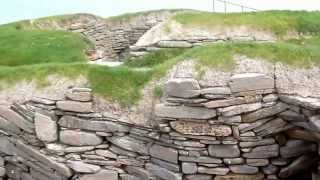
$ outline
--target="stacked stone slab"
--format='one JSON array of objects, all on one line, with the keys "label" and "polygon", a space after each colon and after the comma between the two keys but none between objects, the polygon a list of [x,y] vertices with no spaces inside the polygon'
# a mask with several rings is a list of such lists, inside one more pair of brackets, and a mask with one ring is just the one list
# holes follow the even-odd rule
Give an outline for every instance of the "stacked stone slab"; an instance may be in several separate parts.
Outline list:
[{"label": "stacked stone slab", "polygon": [[117,60],[128,50],[131,45],[135,44],[142,35],[154,26],[159,23],[167,19],[170,13],[165,11],[161,13],[151,13],[145,16],[132,17],[132,20],[115,22],[104,20],[106,19],[95,18],[88,22],[87,21],[79,22],[75,20],[72,24],[70,24],[69,30],[73,32],[81,33],[91,41],[95,45],[95,49],[97,53],[96,59]]},{"label": "stacked stone slab", "polygon": [[36,98],[21,104],[14,104],[10,107],[0,106],[0,177],[15,180],[65,180],[69,179],[90,180],[106,180],[147,180],[151,179],[158,180],[220,180],[231,179],[236,180],[283,179],[290,178],[297,173],[304,171],[313,171],[313,179],[320,177],[317,170],[319,154],[318,145],[320,138],[319,120],[320,108],[317,99],[297,97],[278,94],[274,86],[274,78],[263,74],[251,73],[234,74],[226,86],[201,87],[197,80],[187,78],[171,79],[165,85],[164,102],[155,106],[155,127],[143,127],[123,122],[102,112],[93,112],[93,101],[91,89],[85,88],[72,88],[65,95],[65,99],[55,100],[40,98]]}]

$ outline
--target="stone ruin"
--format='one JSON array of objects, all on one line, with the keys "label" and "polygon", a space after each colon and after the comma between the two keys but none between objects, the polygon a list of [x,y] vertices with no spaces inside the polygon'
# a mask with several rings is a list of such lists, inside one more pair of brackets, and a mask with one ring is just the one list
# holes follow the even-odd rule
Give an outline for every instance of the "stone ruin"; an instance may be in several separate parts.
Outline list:
[{"label": "stone ruin", "polygon": [[168,80],[164,86],[164,96],[161,104],[157,104],[154,109],[153,127],[144,127],[124,122],[106,112],[95,112],[91,109],[94,103],[90,88],[72,88],[65,95],[65,99],[53,100],[49,98],[34,98],[26,103],[14,104],[10,107],[0,105],[0,127],[1,131],[0,144],[0,179],[19,180],[152,180],[259,180],[268,179],[272,180],[281,179],[300,180],[307,179],[320,180],[319,169],[320,113],[320,99],[286,94],[278,92],[274,77],[260,73],[239,73],[231,76],[225,86],[204,87],[196,80],[192,78],[173,78]]}]

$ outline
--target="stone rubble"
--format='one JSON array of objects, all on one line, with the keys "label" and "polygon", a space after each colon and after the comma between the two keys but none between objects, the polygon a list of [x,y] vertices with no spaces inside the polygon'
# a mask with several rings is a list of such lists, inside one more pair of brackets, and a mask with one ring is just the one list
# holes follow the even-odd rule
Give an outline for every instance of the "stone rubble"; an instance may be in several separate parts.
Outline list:
[{"label": "stone rubble", "polygon": [[[262,75],[237,75],[225,87],[209,87],[202,88],[195,79],[174,79],[166,82],[166,94],[161,103],[154,106],[154,127],[143,127],[123,122],[113,117],[107,117],[97,112],[92,111],[93,98],[90,89],[84,88],[69,89],[64,100],[49,101],[37,98],[27,102],[9,107],[0,107],[0,127],[1,131],[0,142],[0,179],[4,177],[14,180],[34,179],[49,180],[65,180],[69,179],[90,180],[108,179],[113,180],[147,180],[151,179],[180,180],[227,180],[231,179],[240,180],[280,179],[292,176],[308,167],[317,167],[319,158],[319,118],[320,108],[309,103],[302,103],[301,99],[278,94],[264,90],[273,88],[270,77]],[[254,96],[239,96],[238,91],[260,91]],[[207,98],[207,94],[216,95],[224,95],[217,99]],[[261,83],[254,87],[252,83],[258,79]],[[314,171],[312,176],[317,177],[319,172]],[[270,106],[263,106],[271,102],[275,103]],[[25,106],[38,108],[24,109]]]}]

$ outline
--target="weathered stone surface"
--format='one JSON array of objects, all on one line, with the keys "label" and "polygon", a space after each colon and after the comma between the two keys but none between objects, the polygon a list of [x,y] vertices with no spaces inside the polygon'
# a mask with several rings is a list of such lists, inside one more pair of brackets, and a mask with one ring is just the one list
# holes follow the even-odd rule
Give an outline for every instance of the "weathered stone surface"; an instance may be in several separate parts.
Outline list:
[{"label": "weathered stone surface", "polygon": [[120,175],[120,180],[140,180],[140,178],[136,176],[127,174],[120,174],[119,177]]},{"label": "weathered stone surface", "polygon": [[278,172],[279,168],[277,166],[270,164],[270,165],[263,167],[262,168],[263,173],[269,175],[270,174],[274,174]]},{"label": "weathered stone surface", "polygon": [[221,164],[222,162],[222,160],[215,158],[208,157],[202,156],[198,157],[184,156],[179,156],[179,159],[180,161],[191,162],[203,163],[210,164]]},{"label": "weathered stone surface", "polygon": [[95,152],[97,155],[112,159],[117,159],[118,156],[114,153],[108,150],[96,150]]},{"label": "weathered stone surface", "polygon": [[116,171],[108,170],[101,170],[101,171],[95,174],[84,175],[79,178],[79,180],[118,180],[118,173]]},{"label": "weathered stone surface", "polygon": [[282,178],[286,178],[290,177],[295,174],[301,172],[301,171],[309,168],[317,162],[317,158],[313,158],[315,157],[311,155],[303,155],[295,160],[288,166],[284,168],[282,168],[279,174],[279,177]]},{"label": "weathered stone surface", "polygon": [[176,106],[165,106],[164,104],[160,104],[155,106],[155,115],[159,117],[166,117],[180,119],[208,119],[216,117],[216,110],[199,107]]},{"label": "weathered stone surface", "polygon": [[60,141],[65,144],[76,146],[94,146],[98,145],[102,143],[102,138],[93,133],[84,132],[78,131],[68,130],[64,130],[60,132]]},{"label": "weathered stone surface", "polygon": [[253,175],[247,175],[233,174],[229,173],[231,174],[228,174],[224,176],[217,176],[213,179],[216,180],[262,180],[264,179],[264,175],[261,173],[260,173]]},{"label": "weathered stone surface", "polygon": [[219,107],[218,112],[224,116],[232,116],[239,115],[239,114],[251,112],[259,109],[263,106],[262,105],[261,103],[254,103],[252,104],[245,104],[233,106],[231,106],[224,108],[220,108]]},{"label": "weathered stone surface", "polygon": [[247,96],[245,97],[236,97],[227,99],[211,101],[206,103],[203,103],[204,106],[208,108],[216,108],[232,106],[237,105],[253,103],[258,102],[261,100],[261,96]]},{"label": "weathered stone surface", "polygon": [[223,162],[227,165],[237,165],[242,164],[246,161],[242,158],[227,158],[223,159]]},{"label": "weathered stone surface", "polygon": [[263,102],[267,103],[272,102],[274,102],[278,100],[279,98],[277,94],[270,94],[263,97]]},{"label": "weathered stone surface", "polygon": [[127,132],[129,131],[129,127],[115,122],[109,121],[94,121],[86,120],[71,116],[63,116],[59,121],[59,125],[63,127],[70,128],[80,129],[93,131],[104,132]]},{"label": "weathered stone surface", "polygon": [[240,92],[257,90],[272,89],[274,89],[274,79],[271,77],[267,76],[263,74],[255,73],[245,73],[241,74],[237,74],[231,77],[229,82],[229,86],[230,86],[232,92]]},{"label": "weathered stone surface", "polygon": [[111,142],[113,144],[126,150],[139,153],[143,155],[149,155],[149,147],[148,143],[145,142],[131,137],[129,136],[124,136],[120,137],[114,136],[115,137],[110,137],[106,139]]},{"label": "weathered stone surface", "polygon": [[293,125],[289,124],[285,121],[280,118],[275,118],[277,119],[272,120],[261,126],[256,128],[253,130],[257,135],[262,136],[266,136],[271,134],[275,134],[280,132],[285,131],[289,129],[294,127]]},{"label": "weathered stone surface", "polygon": [[258,173],[259,169],[256,167],[254,167],[246,165],[232,165],[231,167],[230,165],[230,169],[233,173],[242,174],[254,174]]},{"label": "weathered stone surface", "polygon": [[29,133],[34,133],[34,124],[28,121],[21,116],[17,113],[5,106],[0,106],[0,116],[9,122],[10,122],[16,125],[16,126]]},{"label": "weathered stone surface", "polygon": [[240,151],[237,145],[210,145],[209,148],[209,155],[214,157],[223,158],[235,158],[240,156]]},{"label": "weathered stone surface", "polygon": [[45,155],[42,154],[37,150],[32,147],[29,146],[18,140],[12,139],[17,149],[18,150],[14,150],[15,153],[20,156],[28,160],[33,161],[34,159],[39,161],[41,163],[53,169],[60,174],[66,177],[71,177],[73,174],[71,170],[64,164],[56,162],[50,158]]},{"label": "weathered stone surface", "polygon": [[140,167],[128,166],[125,169],[128,173],[136,176],[140,178],[138,179],[145,180],[149,180],[151,178],[151,174],[145,169]]},{"label": "weathered stone surface", "polygon": [[309,123],[314,130],[315,128],[315,131],[320,132],[320,115],[316,115],[318,116],[313,116],[309,118]]},{"label": "weathered stone surface", "polygon": [[262,158],[268,158],[277,157],[279,154],[279,145],[275,144],[275,145],[264,146],[260,146],[252,149],[252,151],[248,153],[244,153],[243,156],[244,157],[253,159]]},{"label": "weathered stone surface", "polygon": [[192,46],[192,44],[186,41],[171,41],[161,40],[163,41],[159,41],[157,44],[158,47],[163,48],[191,48]]},{"label": "weathered stone surface", "polygon": [[86,102],[91,100],[92,99],[91,90],[92,89],[82,88],[74,88],[67,91],[66,96],[67,98],[71,100],[78,101]]},{"label": "weathered stone surface", "polygon": [[4,167],[0,167],[0,178],[5,176],[6,173],[6,169]]},{"label": "weathered stone surface", "polygon": [[182,180],[182,175],[177,173],[172,172],[166,169],[156,165],[148,163],[147,165],[146,163],[146,169],[153,175],[160,178],[167,180]]},{"label": "weathered stone surface", "polygon": [[173,79],[170,79],[165,85],[165,92],[168,96],[186,98],[190,98],[199,96],[201,91],[200,92],[200,87],[197,81],[193,79],[185,78],[177,78]]},{"label": "weathered stone surface", "polygon": [[248,123],[253,122],[259,119],[262,119],[268,117],[273,116],[282,112],[289,108],[286,104],[282,103],[279,103],[275,105],[270,107],[264,108],[248,114],[242,116],[242,121]]},{"label": "weathered stone surface", "polygon": [[6,132],[6,133],[11,134],[20,135],[22,132],[22,130],[16,125],[5,119],[1,117],[0,118],[0,129]]},{"label": "weathered stone surface", "polygon": [[92,102],[85,102],[69,101],[58,101],[57,104],[57,108],[64,111],[78,112],[81,113],[88,113],[92,112]]},{"label": "weathered stone surface", "polygon": [[13,155],[14,151],[14,145],[9,141],[8,137],[4,136],[0,136],[0,152],[5,154],[8,155]]},{"label": "weathered stone surface", "polygon": [[186,178],[184,179],[189,180],[212,180],[213,177],[210,175],[188,175],[184,177]]},{"label": "weathered stone surface", "polygon": [[208,94],[217,95],[231,95],[231,91],[230,88],[226,87],[213,87],[209,88],[201,89],[201,94],[204,95]]},{"label": "weathered stone surface", "polygon": [[290,138],[295,139],[299,139],[308,141],[319,142],[320,140],[320,133],[312,132],[304,130],[298,129],[292,129],[287,131],[286,132],[286,133]]},{"label": "weathered stone surface", "polygon": [[297,113],[291,110],[289,110],[284,112],[283,112],[279,114],[279,117],[287,121],[292,122],[306,122],[308,119],[302,114]]},{"label": "weathered stone surface", "polygon": [[81,173],[86,173],[91,174],[96,173],[101,170],[100,166],[89,164],[79,161],[69,161],[68,160],[67,165],[76,172]]},{"label": "weathered stone surface", "polygon": [[167,147],[162,146],[155,144],[150,149],[150,155],[153,157],[166,161],[177,164],[178,162],[178,151],[175,149]]},{"label": "weathered stone surface", "polygon": [[182,165],[182,172],[185,174],[194,174],[196,173],[198,168],[197,169],[197,164],[195,163],[191,163],[183,162]]},{"label": "weathered stone surface", "polygon": [[180,172],[180,168],[179,164],[173,164],[166,161],[163,161],[155,158],[151,158],[151,161],[152,163],[164,168],[174,172],[178,172],[178,173]]},{"label": "weathered stone surface", "polygon": [[182,134],[193,135],[199,136],[201,135],[220,136],[228,136],[232,134],[232,130],[231,130],[230,126],[222,125],[211,125],[207,123],[203,123],[199,122],[199,123],[194,122],[182,121],[174,121],[170,123],[170,124],[173,129]]},{"label": "weathered stone surface", "polygon": [[267,159],[247,159],[246,162],[247,165],[252,166],[258,167],[267,166],[269,164],[269,160]]},{"label": "weathered stone surface", "polygon": [[289,140],[286,144],[286,145],[281,147],[280,150],[280,155],[285,158],[287,158],[296,157],[306,153],[311,153],[309,152],[316,151],[317,149],[317,148],[316,144],[315,144],[308,142],[300,140]]},{"label": "weathered stone surface", "polygon": [[57,140],[58,138],[58,132],[57,123],[55,117],[52,115],[41,113],[36,113],[35,116],[34,121],[35,125],[35,129],[37,137],[42,141],[47,142],[53,142]]},{"label": "weathered stone surface", "polygon": [[316,98],[307,98],[298,96],[280,95],[280,100],[286,103],[295,105],[304,107],[308,109],[315,110],[320,109],[320,99]]},{"label": "weathered stone surface", "polygon": [[206,174],[217,175],[224,175],[228,174],[229,170],[230,172],[229,168],[225,168],[221,167],[214,168],[198,167],[198,173]]}]

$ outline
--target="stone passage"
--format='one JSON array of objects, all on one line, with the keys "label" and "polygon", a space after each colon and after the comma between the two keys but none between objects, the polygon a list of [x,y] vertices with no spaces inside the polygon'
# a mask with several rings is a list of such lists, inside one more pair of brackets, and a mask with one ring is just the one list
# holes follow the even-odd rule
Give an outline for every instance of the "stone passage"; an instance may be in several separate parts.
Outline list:
[{"label": "stone passage", "polygon": [[90,180],[232,180],[292,179],[319,179],[318,168],[319,157],[318,144],[320,137],[320,99],[306,98],[278,93],[274,86],[274,78],[263,74],[251,73],[234,74],[226,86],[212,87],[200,87],[197,80],[185,78],[172,79],[167,82],[164,88],[165,94],[163,103],[155,106],[155,127],[141,127],[123,122],[105,113],[92,111],[93,104],[91,90],[86,88],[72,88],[63,100],[55,100],[36,98],[22,104],[14,104],[10,107],[0,106],[0,176],[5,179],[18,180],[65,180],[69,179]]}]

